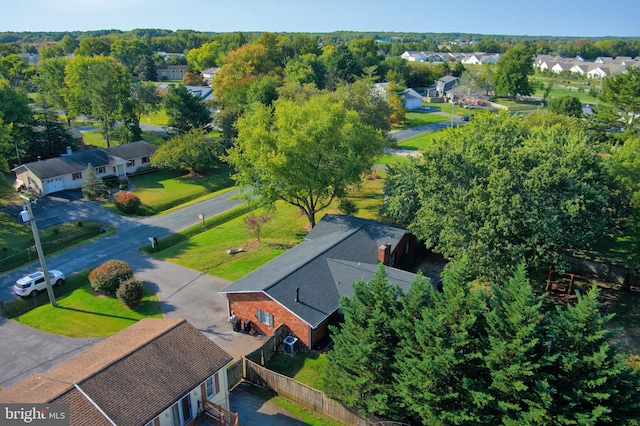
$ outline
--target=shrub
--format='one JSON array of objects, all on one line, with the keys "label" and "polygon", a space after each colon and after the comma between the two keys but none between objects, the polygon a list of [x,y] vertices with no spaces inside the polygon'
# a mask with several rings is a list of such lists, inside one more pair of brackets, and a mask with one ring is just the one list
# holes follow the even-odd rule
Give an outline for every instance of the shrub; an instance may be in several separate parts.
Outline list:
[{"label": "shrub", "polygon": [[116,208],[122,212],[130,214],[135,213],[141,205],[141,201],[137,195],[130,193],[117,193],[114,197],[114,201]]},{"label": "shrub", "polygon": [[55,236],[59,235],[59,229],[57,228],[53,228],[52,231],[53,235]]},{"label": "shrub", "polygon": [[81,220],[77,220],[76,223],[76,227],[81,228],[83,227],[83,222]]},{"label": "shrub", "polygon": [[128,189],[129,185],[129,183],[128,179],[124,178],[120,180],[119,184],[119,188],[120,190],[124,190]]},{"label": "shrub", "polygon": [[350,215],[354,215],[358,212],[358,208],[355,202],[354,201],[347,198],[344,198],[340,200],[338,208],[343,214]]},{"label": "shrub", "polygon": [[120,260],[109,260],[91,271],[88,278],[92,288],[95,291],[110,293],[116,291],[121,284],[123,282],[133,277],[133,272],[131,267],[127,262]]},{"label": "shrub", "polygon": [[122,303],[128,307],[132,308],[138,306],[143,298],[144,292],[143,284],[139,281],[133,278],[131,278],[121,283],[120,287],[117,289],[116,294],[118,298]]}]

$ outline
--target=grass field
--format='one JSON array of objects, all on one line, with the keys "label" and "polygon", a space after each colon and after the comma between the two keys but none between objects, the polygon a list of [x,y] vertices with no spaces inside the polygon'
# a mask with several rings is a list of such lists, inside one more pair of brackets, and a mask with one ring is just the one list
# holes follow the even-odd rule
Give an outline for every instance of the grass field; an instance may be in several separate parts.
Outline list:
[{"label": "grass field", "polygon": [[314,352],[307,353],[298,353],[293,356],[278,353],[274,354],[264,367],[294,379],[315,389],[322,390],[322,379],[327,361],[326,355]]},{"label": "grass field", "polygon": [[401,130],[413,127],[416,127],[425,124],[444,121],[448,120],[448,118],[440,115],[429,113],[431,112],[416,112],[412,111],[406,113],[405,118],[405,123],[393,127],[394,130]]},{"label": "grass field", "polygon": [[225,165],[205,176],[191,176],[182,171],[162,170],[137,176],[131,179],[131,183],[137,187],[134,192],[142,201],[142,215],[154,215],[172,208],[203,197],[210,197],[222,191],[229,190],[234,184],[230,176],[230,169]]},{"label": "grass field", "polygon": [[441,130],[436,132],[432,132],[426,133],[398,142],[397,147],[398,149],[411,150],[421,150],[431,145],[436,138],[443,134]]}]

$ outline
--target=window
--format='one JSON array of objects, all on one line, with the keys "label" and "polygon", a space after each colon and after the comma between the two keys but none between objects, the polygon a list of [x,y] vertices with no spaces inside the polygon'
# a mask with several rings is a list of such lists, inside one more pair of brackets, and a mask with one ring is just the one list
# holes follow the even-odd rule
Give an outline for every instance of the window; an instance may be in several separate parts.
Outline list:
[{"label": "window", "polygon": [[99,166],[101,167],[96,167],[95,169],[96,173],[101,174],[105,173],[106,172],[106,168],[103,166]]},{"label": "window", "polygon": [[171,412],[172,426],[182,426],[189,422],[192,418],[191,400],[189,394],[188,394],[178,402],[174,404],[171,408]]},{"label": "window", "polygon": [[142,164],[149,163],[150,161],[150,157],[142,157],[141,162]]},{"label": "window", "polygon": [[82,177],[82,172],[75,172],[77,173],[72,173],[72,179],[74,180],[81,179]]},{"label": "window", "polygon": [[133,160],[129,160],[127,163],[127,167],[135,166],[135,159],[131,159]]},{"label": "window", "polygon": [[210,400],[220,391],[220,389],[218,373],[215,373],[214,376],[209,377],[206,381],[206,391],[207,399]]},{"label": "window", "polygon": [[405,247],[405,254],[408,254],[410,250],[410,243],[411,242],[407,241]]},{"label": "window", "polygon": [[389,266],[394,266],[395,264],[395,252],[391,255],[390,259]]},{"label": "window", "polygon": [[145,423],[145,426],[154,426],[154,420],[149,421],[146,425]]},{"label": "window", "polygon": [[257,312],[257,317],[258,321],[272,327],[274,326],[274,319],[273,315],[265,311],[258,309]]}]

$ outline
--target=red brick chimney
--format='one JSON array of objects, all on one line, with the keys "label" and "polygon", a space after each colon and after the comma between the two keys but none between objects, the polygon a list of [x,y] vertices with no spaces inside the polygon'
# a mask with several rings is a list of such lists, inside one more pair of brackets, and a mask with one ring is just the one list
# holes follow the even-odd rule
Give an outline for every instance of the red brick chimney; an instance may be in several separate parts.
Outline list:
[{"label": "red brick chimney", "polygon": [[385,243],[378,247],[378,261],[383,263],[385,265],[389,266],[391,255],[390,248],[391,250],[391,246],[389,243]]}]

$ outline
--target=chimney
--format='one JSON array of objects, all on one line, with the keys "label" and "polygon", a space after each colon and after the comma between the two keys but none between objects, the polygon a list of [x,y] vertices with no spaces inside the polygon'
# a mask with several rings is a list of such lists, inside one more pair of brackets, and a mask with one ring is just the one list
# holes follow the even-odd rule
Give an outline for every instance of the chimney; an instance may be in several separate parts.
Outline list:
[{"label": "chimney", "polygon": [[378,261],[383,263],[383,264],[388,266],[390,262],[391,254],[390,250],[391,246],[389,243],[385,243],[378,247]]},{"label": "chimney", "polygon": [[296,288],[295,299],[296,304],[298,301],[299,303],[299,288]]}]

